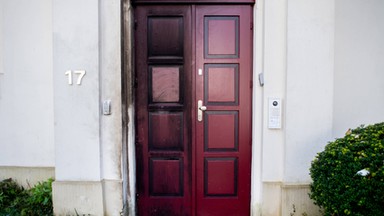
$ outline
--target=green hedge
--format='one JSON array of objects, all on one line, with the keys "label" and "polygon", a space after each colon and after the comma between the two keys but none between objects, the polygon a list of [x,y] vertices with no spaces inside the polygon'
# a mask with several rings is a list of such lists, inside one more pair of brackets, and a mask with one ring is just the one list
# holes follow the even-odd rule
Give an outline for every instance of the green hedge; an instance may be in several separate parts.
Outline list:
[{"label": "green hedge", "polygon": [[331,142],[326,146],[324,151],[319,153],[311,164],[310,173],[313,182],[310,187],[311,191],[309,195],[322,210],[326,216],[350,215],[359,216],[377,216],[384,215],[384,123],[367,126],[363,126],[348,131],[344,137]]},{"label": "green hedge", "polygon": [[32,188],[27,190],[17,184],[14,180],[10,179],[6,179],[0,182],[0,216],[36,216],[49,216],[53,215],[52,194],[52,185],[53,179],[48,179],[47,181],[39,183]]}]

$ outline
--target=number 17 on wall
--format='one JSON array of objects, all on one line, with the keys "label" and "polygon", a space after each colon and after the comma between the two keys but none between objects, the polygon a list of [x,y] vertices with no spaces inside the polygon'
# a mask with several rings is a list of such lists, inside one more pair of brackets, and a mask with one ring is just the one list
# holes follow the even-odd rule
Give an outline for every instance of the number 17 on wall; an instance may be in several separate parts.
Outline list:
[{"label": "number 17 on wall", "polygon": [[73,84],[73,74],[77,75],[77,80],[76,84],[79,85],[81,85],[83,77],[85,76],[86,72],[85,70],[75,70],[73,71],[69,70],[65,72],[65,75],[68,76],[68,84],[71,85]]}]

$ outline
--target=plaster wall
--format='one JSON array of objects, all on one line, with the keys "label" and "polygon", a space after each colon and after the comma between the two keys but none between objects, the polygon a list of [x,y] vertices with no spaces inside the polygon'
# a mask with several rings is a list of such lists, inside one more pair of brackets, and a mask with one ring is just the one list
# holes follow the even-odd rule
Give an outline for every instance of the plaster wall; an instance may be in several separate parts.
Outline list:
[{"label": "plaster wall", "polygon": [[305,184],[304,185],[296,184],[286,184],[282,186],[282,211],[280,215],[301,216],[323,216],[318,206],[313,203],[313,200],[309,199],[308,194],[310,191],[309,185]]},{"label": "plaster wall", "polygon": [[[254,70],[255,74],[263,73],[265,83],[263,87],[257,87],[254,91],[254,118],[253,128],[262,132],[254,131],[253,144],[253,189],[258,188],[262,192],[252,191],[252,215],[284,215],[293,213],[293,205],[297,208],[296,214],[319,212],[307,195],[308,187],[310,180],[308,173],[311,162],[318,151],[322,149],[326,143],[332,136],[334,56],[334,2],[330,0],[321,1],[309,0],[272,0],[268,1],[258,1],[255,10],[255,20],[256,26],[254,50],[255,55]],[[280,98],[282,102],[282,127],[278,129],[268,129],[268,98]],[[263,109],[261,115],[258,109]],[[257,171],[258,167],[261,167],[261,171]],[[258,133],[261,138],[257,137]]]},{"label": "plaster wall", "polygon": [[[255,48],[256,56],[259,48],[263,50],[262,62],[255,62],[256,71],[260,63],[263,66],[261,70],[264,74],[265,84],[262,90],[264,117],[263,121],[262,148],[262,182],[309,182],[308,170],[312,159],[315,155],[326,143],[332,136],[333,92],[334,36],[334,2],[330,0],[322,1],[295,0],[291,1],[274,0],[262,2],[264,9],[263,36],[256,31],[256,37],[263,37],[263,45]],[[282,129],[268,129],[268,99],[272,97],[281,98],[283,103],[282,122]],[[256,105],[253,112],[258,113]],[[254,156],[259,153],[254,152]],[[257,20],[257,24],[261,25]]]},{"label": "plaster wall", "polygon": [[309,167],[317,152],[319,152],[332,137],[333,105],[334,49],[334,0],[328,0],[318,1],[316,0],[290,0],[287,9],[287,67],[286,106],[285,129],[286,133],[285,140],[284,173],[284,183],[310,182],[309,171]]},{"label": "plaster wall", "polygon": [[55,181],[52,185],[52,198],[54,210],[54,214],[59,216],[76,215],[94,215],[99,216],[104,215],[105,207],[103,203],[103,187],[101,182],[94,181],[90,182],[80,181],[69,181],[71,182],[63,181]]},{"label": "plaster wall", "polygon": [[122,74],[121,39],[122,35],[121,28],[121,0],[104,0],[99,2],[99,28],[100,46],[99,50],[100,66],[100,76],[99,80],[101,89],[100,100],[101,105],[105,101],[111,101],[111,113],[108,115],[101,115],[100,119],[101,153],[101,172],[103,193],[104,215],[119,215],[127,210],[123,210],[123,201],[128,201],[122,197],[127,193],[123,187],[123,173],[127,168],[127,164],[122,160],[123,148],[123,137],[122,132],[123,128],[122,117]]},{"label": "plaster wall", "polygon": [[263,45],[264,39],[263,35],[264,9],[264,1],[260,0],[254,7],[253,21],[254,25],[253,44],[253,93],[252,104],[253,108],[252,125],[252,153],[251,190],[251,215],[260,215],[262,204],[262,169],[263,163],[262,163],[263,137],[263,87],[258,80],[259,74],[263,74]]},{"label": "plaster wall", "polygon": [[25,188],[29,188],[35,185],[39,182],[41,182],[45,181],[50,178],[54,178],[55,174],[55,170],[54,167],[22,167],[6,166],[4,167],[0,167],[0,181],[4,180],[5,179],[11,178],[19,184]]},{"label": "plaster wall", "polygon": [[[64,2],[53,0],[53,39],[54,97],[56,164],[56,180],[53,186],[53,198],[55,214],[60,215],[75,214],[74,209],[81,214],[108,215],[119,215],[123,210],[123,193],[122,166],[122,117],[121,34],[121,4],[120,0],[82,1],[71,0]],[[83,69],[86,73],[82,80],[81,85],[77,83],[78,77],[75,71]],[[111,101],[111,113],[104,113],[102,108],[105,101]],[[72,71],[73,84],[69,83],[70,77],[64,73]]]},{"label": "plaster wall", "polygon": [[100,84],[101,88],[100,103],[107,101],[111,101],[111,115],[101,115],[101,151],[102,163],[101,161],[102,178],[112,180],[122,180],[122,168],[121,164],[122,152],[122,101],[121,96],[122,91],[121,60],[121,25],[120,0],[107,0],[105,1],[100,1],[100,25],[99,29],[100,41]]},{"label": "plaster wall", "polygon": [[337,0],[335,4],[336,15],[335,20],[335,65],[334,98],[334,108],[333,137],[342,137],[349,128],[354,128],[363,124],[371,124],[384,121],[384,87],[383,83],[384,77],[384,12],[384,1],[380,0]]},{"label": "plaster wall", "polygon": [[53,110],[52,52],[52,5],[50,0],[38,0],[34,1],[22,0],[0,0],[0,7],[0,148],[0,166],[41,167],[53,167],[55,163],[54,159]]},{"label": "plaster wall", "polygon": [[[99,23],[99,2],[90,0],[81,1],[71,0],[65,1],[53,0],[53,53],[54,102],[55,142],[56,180],[61,181],[99,181],[101,178],[101,164],[100,157],[101,153],[100,130],[100,82]],[[77,75],[73,74],[75,80],[73,84],[69,86],[68,77],[64,73],[69,70],[85,70],[86,74],[83,79],[81,85],[76,84]]]},{"label": "plaster wall", "polygon": [[[263,45],[255,48],[257,54],[257,49],[263,49],[263,58],[262,62],[255,62],[254,65],[262,64],[262,72],[264,76],[264,81],[262,101],[263,119],[258,119],[257,121],[263,121],[262,132],[262,156],[263,160],[262,167],[262,181],[271,182],[282,181],[283,177],[284,138],[285,134],[284,126],[282,129],[268,129],[268,98],[281,98],[284,103],[285,99],[286,77],[286,45],[287,41],[286,28],[286,10],[288,2],[285,0],[270,0],[266,1],[263,1],[264,15],[263,32],[256,32],[256,36],[263,37]],[[253,157],[258,157],[255,155],[260,155],[260,152],[254,152]],[[253,112],[257,113],[258,111],[255,106]]]}]

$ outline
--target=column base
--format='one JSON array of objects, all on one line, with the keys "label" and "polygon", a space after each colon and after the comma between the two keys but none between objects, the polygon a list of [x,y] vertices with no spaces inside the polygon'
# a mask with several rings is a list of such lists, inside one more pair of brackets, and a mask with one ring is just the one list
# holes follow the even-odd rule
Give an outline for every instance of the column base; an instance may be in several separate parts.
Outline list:
[{"label": "column base", "polygon": [[54,181],[52,187],[52,193],[54,210],[54,214],[58,216],[73,215],[104,215],[103,193],[101,181],[80,181],[82,182],[74,181]]}]

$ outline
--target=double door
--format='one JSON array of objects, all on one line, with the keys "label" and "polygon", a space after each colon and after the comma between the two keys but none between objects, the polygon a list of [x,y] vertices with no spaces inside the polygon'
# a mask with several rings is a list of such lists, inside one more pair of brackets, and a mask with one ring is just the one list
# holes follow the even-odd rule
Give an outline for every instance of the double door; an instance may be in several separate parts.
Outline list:
[{"label": "double door", "polygon": [[252,45],[252,7],[248,5],[140,5],[135,8],[135,95],[137,199],[138,215],[249,215],[250,209],[251,139]]}]

